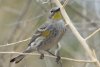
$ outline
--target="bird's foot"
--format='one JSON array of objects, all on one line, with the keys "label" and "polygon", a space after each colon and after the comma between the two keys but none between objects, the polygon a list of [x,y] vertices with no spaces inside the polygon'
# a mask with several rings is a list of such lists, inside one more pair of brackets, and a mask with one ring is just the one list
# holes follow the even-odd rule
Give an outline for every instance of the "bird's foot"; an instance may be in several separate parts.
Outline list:
[{"label": "bird's foot", "polygon": [[44,54],[41,54],[40,57],[40,59],[44,59]]},{"label": "bird's foot", "polygon": [[58,65],[61,59],[61,57],[59,56],[57,56],[56,61],[58,63]]}]

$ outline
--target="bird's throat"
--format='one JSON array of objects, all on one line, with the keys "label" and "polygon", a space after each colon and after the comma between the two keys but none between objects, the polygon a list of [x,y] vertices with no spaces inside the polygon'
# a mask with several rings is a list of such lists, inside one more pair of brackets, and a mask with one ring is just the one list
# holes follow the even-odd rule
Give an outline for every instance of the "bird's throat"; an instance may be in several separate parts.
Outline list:
[{"label": "bird's throat", "polygon": [[62,18],[62,16],[60,12],[56,12],[58,13],[55,13],[53,17],[52,18],[52,19],[57,20],[63,19]]}]

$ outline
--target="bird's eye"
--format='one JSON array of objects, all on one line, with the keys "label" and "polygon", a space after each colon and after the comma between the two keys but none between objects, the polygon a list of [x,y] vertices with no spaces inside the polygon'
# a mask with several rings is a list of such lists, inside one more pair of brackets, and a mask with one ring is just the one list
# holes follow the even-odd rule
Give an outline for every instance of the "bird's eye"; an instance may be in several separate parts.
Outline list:
[{"label": "bird's eye", "polygon": [[53,10],[51,10],[51,13],[53,13]]}]

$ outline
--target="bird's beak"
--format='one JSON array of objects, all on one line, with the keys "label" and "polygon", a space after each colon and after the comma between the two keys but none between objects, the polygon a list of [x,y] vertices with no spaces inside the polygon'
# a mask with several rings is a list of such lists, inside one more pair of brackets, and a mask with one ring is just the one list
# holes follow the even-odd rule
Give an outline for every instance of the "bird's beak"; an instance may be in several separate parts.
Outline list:
[{"label": "bird's beak", "polygon": [[51,18],[53,18],[51,17],[55,14],[54,13],[50,13],[52,14],[48,17]]}]

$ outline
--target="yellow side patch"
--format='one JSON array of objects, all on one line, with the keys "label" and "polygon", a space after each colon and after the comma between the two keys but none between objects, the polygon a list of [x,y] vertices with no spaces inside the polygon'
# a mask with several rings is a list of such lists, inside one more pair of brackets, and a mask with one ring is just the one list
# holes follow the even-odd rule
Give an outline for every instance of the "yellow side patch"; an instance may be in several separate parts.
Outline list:
[{"label": "yellow side patch", "polygon": [[40,34],[45,37],[48,37],[50,35],[50,31],[48,30],[45,31]]}]

